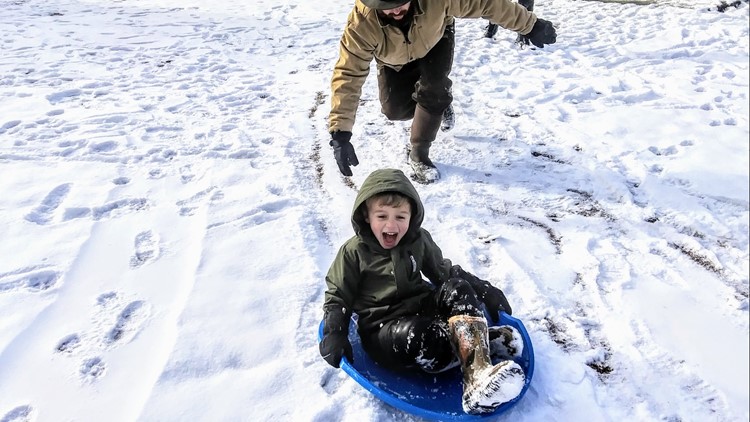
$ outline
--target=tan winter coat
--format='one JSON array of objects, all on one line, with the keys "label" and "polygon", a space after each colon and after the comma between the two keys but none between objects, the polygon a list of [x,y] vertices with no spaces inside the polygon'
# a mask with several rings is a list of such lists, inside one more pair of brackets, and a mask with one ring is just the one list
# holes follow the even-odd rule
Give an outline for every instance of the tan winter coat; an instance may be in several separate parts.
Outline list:
[{"label": "tan winter coat", "polygon": [[370,64],[374,58],[379,65],[388,66],[398,70],[407,63],[422,58],[435,46],[442,36],[446,27],[454,21],[454,17],[477,18],[484,18],[496,23],[505,28],[525,35],[530,32],[537,18],[522,6],[510,0],[412,0],[415,12],[407,37],[396,27],[382,23],[375,10],[369,8],[357,0],[348,18],[340,43],[340,56],[335,66],[332,81],[332,107],[329,117],[329,131],[352,131],[361,93],[361,89],[370,70]]}]

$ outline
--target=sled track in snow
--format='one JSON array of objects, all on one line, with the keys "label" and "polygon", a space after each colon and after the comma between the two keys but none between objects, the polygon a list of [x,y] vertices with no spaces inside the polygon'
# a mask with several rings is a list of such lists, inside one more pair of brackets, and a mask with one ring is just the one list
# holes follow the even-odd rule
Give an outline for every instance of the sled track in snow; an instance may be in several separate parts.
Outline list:
[{"label": "sled track in snow", "polygon": [[[504,286],[527,284],[526,288],[512,287],[512,291],[523,296],[523,302],[534,304],[527,310],[516,305],[525,316],[529,330],[546,335],[564,354],[582,362],[594,388],[603,392],[609,400],[618,403],[622,409],[628,409],[632,403],[640,403],[648,416],[657,419],[664,417],[676,421],[685,420],[697,415],[714,418],[729,414],[727,404],[712,384],[693,372],[683,359],[671,355],[655,342],[646,325],[635,316],[625,317],[633,320],[628,328],[637,342],[631,345],[637,353],[623,353],[620,348],[621,341],[610,338],[613,331],[618,339],[622,334],[613,324],[620,316],[617,308],[622,286],[630,281],[616,278],[637,271],[626,259],[628,251],[610,250],[606,259],[596,257],[600,267],[593,267],[587,272],[574,274],[568,287],[578,299],[571,307],[570,312],[552,313],[548,310],[561,308],[546,291],[545,280],[528,273],[526,279],[515,276]],[[654,389],[654,379],[670,380],[670,384],[662,387],[679,389],[692,399],[693,409],[671,409],[670,404],[660,399],[658,394],[651,395],[650,390]],[[508,265],[507,256],[493,252],[494,246],[489,241],[486,253],[490,268]],[[603,222],[604,227],[611,224],[599,216],[589,216]],[[537,359],[545,359],[538,350],[545,350],[538,345]],[[729,415],[714,420],[734,420]],[[538,284],[538,288],[529,288],[528,282]],[[615,238],[604,238],[603,242],[614,242]],[[563,241],[561,251],[565,253],[567,247]],[[508,216],[507,224],[512,224],[512,216]],[[523,229],[534,231],[537,225]]]}]

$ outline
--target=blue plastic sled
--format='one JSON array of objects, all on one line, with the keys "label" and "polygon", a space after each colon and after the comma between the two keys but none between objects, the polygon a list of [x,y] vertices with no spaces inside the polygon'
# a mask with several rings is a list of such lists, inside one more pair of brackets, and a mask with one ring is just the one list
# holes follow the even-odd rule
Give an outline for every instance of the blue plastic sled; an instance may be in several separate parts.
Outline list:
[{"label": "blue plastic sled", "polygon": [[[341,363],[341,368],[358,383],[378,398],[391,406],[426,419],[441,421],[463,421],[480,420],[489,417],[496,417],[516,404],[526,392],[532,379],[534,368],[534,356],[532,344],[527,331],[521,321],[503,312],[498,325],[510,325],[516,328],[521,334],[524,344],[523,354],[515,360],[525,372],[525,383],[519,395],[514,399],[499,406],[494,412],[481,415],[471,415],[464,412],[461,403],[463,387],[460,367],[440,374],[431,374],[415,371],[406,371],[399,373],[382,367],[373,361],[363,350],[356,328],[356,323],[350,324],[349,337],[353,350],[353,364],[344,358]],[[322,337],[323,323],[321,320],[318,333],[319,341]]]}]

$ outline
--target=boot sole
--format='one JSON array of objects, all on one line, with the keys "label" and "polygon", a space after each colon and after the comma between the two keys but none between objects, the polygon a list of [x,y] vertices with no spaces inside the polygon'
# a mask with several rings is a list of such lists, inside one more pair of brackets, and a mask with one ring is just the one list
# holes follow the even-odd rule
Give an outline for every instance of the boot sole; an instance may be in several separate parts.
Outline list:
[{"label": "boot sole", "polygon": [[489,336],[490,340],[489,344],[490,354],[491,358],[497,360],[504,360],[516,358],[521,356],[523,351],[523,341],[519,332],[511,326],[506,325],[498,327],[489,327]]},{"label": "boot sole", "polygon": [[493,411],[502,404],[512,400],[518,396],[522,390],[525,382],[525,377],[523,371],[519,365],[512,361],[504,361],[488,369],[486,373],[481,376],[481,380],[471,390],[464,393],[462,406],[465,412],[471,414],[477,414],[488,413]]},{"label": "boot sole", "polygon": [[440,179],[440,173],[436,167],[431,167],[423,163],[421,163],[410,160],[410,165],[413,171],[411,178],[414,181],[423,184],[429,184],[434,182]]}]

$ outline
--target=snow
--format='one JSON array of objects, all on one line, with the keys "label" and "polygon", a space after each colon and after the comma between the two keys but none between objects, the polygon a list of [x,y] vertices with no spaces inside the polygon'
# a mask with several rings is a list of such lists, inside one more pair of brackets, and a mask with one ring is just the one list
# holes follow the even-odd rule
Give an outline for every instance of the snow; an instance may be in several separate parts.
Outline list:
[{"label": "snow", "polygon": [[[349,180],[339,175],[328,143],[329,84],[339,38],[352,2],[157,0],[0,0],[0,230],[0,421],[186,420],[415,421],[414,417],[383,404],[319,356],[316,337],[324,291],[324,276],[339,246],[353,233],[348,216],[358,187],[373,169],[404,168],[409,122],[389,122],[380,114],[374,71],[366,83],[352,141],[360,161]],[[449,259],[503,289],[533,340],[537,367],[528,393],[500,421],[645,420],[746,421],[750,418],[749,281],[748,3],[719,12],[713,0],[643,4],[563,0],[541,0],[534,11],[558,25],[558,43],[539,49],[517,47],[514,33],[501,29],[494,39],[482,38],[484,20],[459,20],[453,74],[457,125],[434,144],[431,155],[443,175],[438,183],[416,186],[427,209],[424,224]]]}]

